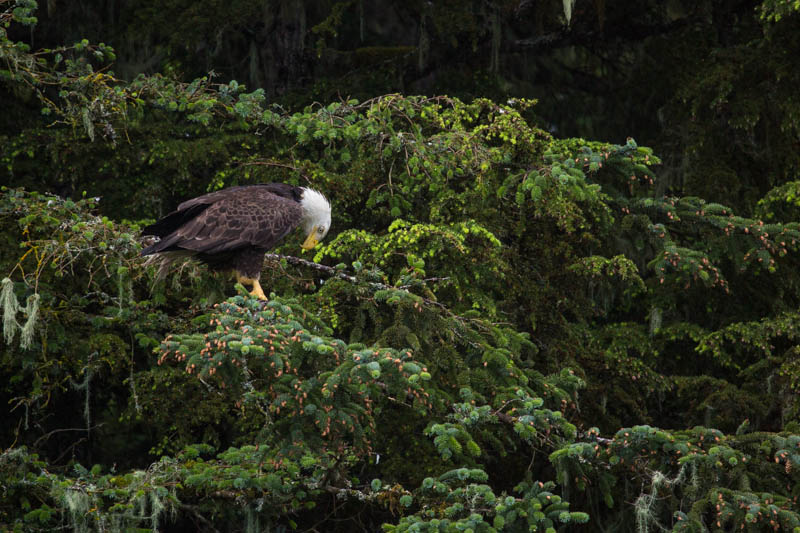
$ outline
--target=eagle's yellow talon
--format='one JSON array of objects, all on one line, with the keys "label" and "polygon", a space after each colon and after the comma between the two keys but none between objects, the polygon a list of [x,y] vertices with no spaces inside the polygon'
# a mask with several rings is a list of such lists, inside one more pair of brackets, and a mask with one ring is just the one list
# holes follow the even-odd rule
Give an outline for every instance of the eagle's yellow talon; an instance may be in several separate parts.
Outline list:
[{"label": "eagle's yellow talon", "polygon": [[258,279],[254,278],[250,278],[241,275],[237,272],[235,273],[237,282],[243,285],[252,285],[252,290],[249,294],[252,296],[264,301],[268,300],[262,288]]},{"label": "eagle's yellow talon", "polygon": [[261,300],[266,301],[267,299],[266,295],[265,295],[261,286],[258,280],[254,280],[253,289],[250,293],[251,296],[254,296]]}]

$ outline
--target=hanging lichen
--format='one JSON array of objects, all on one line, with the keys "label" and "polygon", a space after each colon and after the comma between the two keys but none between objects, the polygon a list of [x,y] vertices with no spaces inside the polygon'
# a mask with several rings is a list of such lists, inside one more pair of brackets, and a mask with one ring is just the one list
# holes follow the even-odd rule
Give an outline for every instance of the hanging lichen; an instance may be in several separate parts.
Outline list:
[{"label": "hanging lichen", "polygon": [[86,426],[87,436],[91,430],[91,380],[93,376],[93,366],[92,368],[93,359],[99,355],[96,351],[89,355],[86,367],[84,368],[85,376],[83,381],[79,383],[71,379],[70,378],[70,383],[73,389],[77,391],[84,391],[84,409],[83,413]]},{"label": "hanging lichen", "polygon": [[68,512],[70,523],[74,531],[83,533],[89,531],[86,518],[90,508],[90,499],[87,493],[81,490],[68,490],[63,492],[61,501]]},{"label": "hanging lichen", "polygon": [[[39,310],[39,294],[34,294],[29,296],[24,307],[20,305],[14,293],[13,282],[8,278],[2,279],[2,288],[0,291],[0,305],[3,311],[3,329],[4,339],[7,344],[11,344],[15,336],[17,331],[20,331],[20,346],[24,349],[29,349],[33,341],[33,335]],[[27,317],[23,326],[17,321],[16,316],[20,311]]]},{"label": "hanging lichen", "polygon": [[572,16],[573,8],[575,4],[576,0],[563,0],[563,5],[564,13],[566,20],[568,26]]},{"label": "hanging lichen", "polygon": [[418,50],[418,71],[423,72],[427,66],[429,58],[430,46],[430,39],[428,34],[426,21],[427,17],[423,13],[420,22]]},{"label": "hanging lichen", "polygon": [[658,333],[661,328],[663,318],[662,314],[662,310],[658,307],[654,306],[651,310],[649,317],[649,335],[652,337]]},{"label": "hanging lichen", "polygon": [[16,320],[16,315],[18,308],[18,303],[13,291],[13,284],[9,278],[2,279],[2,290],[0,293],[0,302],[2,303],[3,315],[3,331],[6,344],[11,343],[19,326]]}]

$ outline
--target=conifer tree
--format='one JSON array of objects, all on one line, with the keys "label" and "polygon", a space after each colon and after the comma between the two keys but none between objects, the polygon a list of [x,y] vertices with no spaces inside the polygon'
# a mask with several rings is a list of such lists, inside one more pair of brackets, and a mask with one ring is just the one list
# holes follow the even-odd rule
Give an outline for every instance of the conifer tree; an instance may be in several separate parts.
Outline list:
[{"label": "conifer tree", "polygon": [[[800,237],[791,181],[777,184],[746,212],[696,196],[678,196],[661,188],[659,156],[630,138],[623,144],[555,137],[539,127],[535,101],[389,95],[329,102],[292,112],[266,102],[265,93],[234,82],[184,81],[149,75],[127,83],[102,70],[115,51],[87,41],[35,54],[1,30],[5,87],[26,92],[44,111],[40,122],[16,133],[3,150],[7,170],[23,182],[34,183],[43,155],[62,150],[73,179],[88,191],[81,200],[17,187],[0,191],[0,264],[4,334],[0,352],[0,400],[8,407],[0,433],[0,525],[10,530],[296,529],[415,531],[528,531],[585,530],[800,530],[796,464],[800,457],[797,392],[798,252]],[[334,202],[332,238],[309,258],[294,257],[298,242],[289,240],[268,258],[269,302],[263,303],[189,262],[161,282],[140,256],[140,230],[176,195],[191,195],[230,185],[271,181],[312,182]],[[89,169],[129,169],[113,186],[136,200],[125,206],[113,195],[96,199],[97,174]],[[35,23],[32,3],[20,2],[2,13],[3,26]],[[797,11],[766,2],[763,13],[771,21]],[[150,219],[122,220],[145,208]]]}]

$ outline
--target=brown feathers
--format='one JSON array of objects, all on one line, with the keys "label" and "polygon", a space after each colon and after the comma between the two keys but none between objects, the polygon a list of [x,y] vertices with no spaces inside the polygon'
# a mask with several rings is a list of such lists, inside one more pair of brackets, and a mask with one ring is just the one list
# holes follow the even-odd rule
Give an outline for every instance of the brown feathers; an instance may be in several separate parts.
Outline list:
[{"label": "brown feathers", "polygon": [[283,184],[269,184],[233,187],[214,192],[183,202],[176,210],[152,225],[145,228],[142,234],[160,237],[159,241],[145,248],[141,255],[162,254],[163,259],[168,263],[175,259],[191,256],[207,264],[214,270],[233,270],[249,278],[258,279],[263,263],[263,255],[304,220],[304,211],[300,203],[305,189]]}]

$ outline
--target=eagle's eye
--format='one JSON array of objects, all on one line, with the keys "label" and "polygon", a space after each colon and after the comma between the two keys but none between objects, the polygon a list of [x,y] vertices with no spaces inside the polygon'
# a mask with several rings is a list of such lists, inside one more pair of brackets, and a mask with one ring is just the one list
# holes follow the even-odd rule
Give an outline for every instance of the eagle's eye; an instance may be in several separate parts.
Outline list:
[{"label": "eagle's eye", "polygon": [[325,229],[324,227],[320,226],[317,231],[319,234],[323,234]]}]

